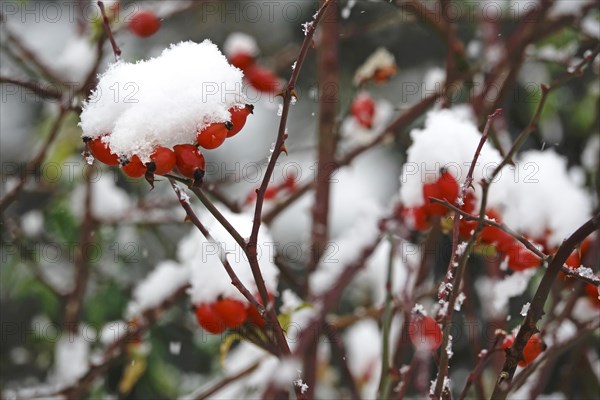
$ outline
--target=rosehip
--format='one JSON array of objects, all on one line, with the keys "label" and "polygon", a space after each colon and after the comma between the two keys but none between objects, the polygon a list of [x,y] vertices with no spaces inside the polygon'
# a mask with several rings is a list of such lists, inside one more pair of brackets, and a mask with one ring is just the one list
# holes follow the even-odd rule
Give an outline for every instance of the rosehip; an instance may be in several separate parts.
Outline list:
[{"label": "rosehip", "polygon": [[426,230],[429,226],[427,209],[425,205],[422,206],[404,209],[402,213],[403,217],[413,229],[420,231]]},{"label": "rosehip", "polygon": [[586,295],[587,297],[595,308],[600,308],[600,294],[598,288],[598,287],[588,283],[585,285],[585,289]]},{"label": "rosehip", "polygon": [[224,298],[218,300],[214,303],[212,305],[213,310],[219,315],[225,324],[229,328],[236,328],[242,325],[245,321],[247,316],[247,312],[244,304],[238,301],[232,299]]},{"label": "rosehip", "polygon": [[198,133],[196,138],[199,145],[206,149],[214,149],[220,146],[224,142],[227,137],[228,133],[233,127],[231,122],[227,121],[228,122],[213,123],[209,125],[204,128]]},{"label": "rosehip", "polygon": [[442,333],[440,328],[436,321],[431,317],[418,314],[413,317],[408,330],[410,339],[417,350],[430,351],[434,351],[440,347],[442,340]]},{"label": "rosehip", "polygon": [[396,74],[397,70],[397,69],[396,65],[388,65],[388,66],[377,68],[374,72],[373,76],[373,80],[377,83],[383,83],[388,82],[390,78]]},{"label": "rosehip", "polygon": [[[546,347],[539,334],[533,334],[530,338],[525,346],[523,350],[523,356],[521,360],[519,360],[518,365],[524,367],[528,365],[539,356],[540,353],[545,350],[545,346]],[[505,350],[509,349],[513,344],[516,336],[510,335],[505,338],[503,342],[503,347]]]},{"label": "rosehip", "polygon": [[245,76],[248,82],[252,86],[259,91],[264,92],[270,93],[274,92],[278,90],[280,86],[279,79],[273,72],[263,67],[256,65],[251,65],[245,72]]},{"label": "rosehip", "polygon": [[199,183],[202,179],[204,175],[205,165],[205,160],[203,155],[194,145],[188,144],[174,145],[174,151],[176,158],[176,164],[180,173],[186,177],[193,178],[196,183]]},{"label": "rosehip", "polygon": [[255,60],[251,54],[244,52],[238,52],[229,57],[229,63],[238,68],[243,71],[244,71],[254,64]]},{"label": "rosehip", "polygon": [[160,21],[152,11],[146,10],[140,10],[134,14],[129,22],[128,26],[130,31],[134,34],[141,37],[147,37],[151,36],[159,30],[160,26]]},{"label": "rosehip", "polygon": [[445,169],[441,174],[441,175],[437,182],[442,199],[446,199],[449,203],[453,204],[458,197],[459,191],[459,187],[458,183],[454,177]]},{"label": "rosehip", "polygon": [[515,241],[507,248],[506,252],[508,259],[508,267],[514,271],[520,271],[531,268],[535,268],[540,266],[540,258],[521,244],[521,243]]},{"label": "rosehip", "polygon": [[198,322],[200,326],[208,332],[214,334],[218,334],[223,332],[226,328],[225,322],[224,322],[219,314],[214,308],[207,304],[202,304],[197,306],[195,310],[195,314]]},{"label": "rosehip", "polygon": [[[504,252],[509,251],[511,247],[515,240],[514,238],[505,232],[498,228],[491,226],[484,226],[481,231],[480,236],[482,242],[490,244],[494,244],[500,251]],[[493,219],[495,222],[500,223],[502,222],[500,215],[496,210],[491,209],[486,211],[486,215],[489,219]]]},{"label": "rosehip", "polygon": [[146,171],[146,168],[137,155],[133,155],[130,160],[121,165],[122,171],[128,176],[134,178],[139,178],[145,175]]},{"label": "rosehip", "polygon": [[176,163],[176,158],[175,153],[171,150],[165,147],[159,146],[153,152],[150,157],[151,161],[148,165],[148,171],[159,175],[163,175],[171,171],[175,167]]},{"label": "rosehip", "polygon": [[94,139],[84,138],[84,142],[86,142],[89,150],[94,157],[101,162],[110,166],[115,166],[119,164],[119,159],[117,155],[111,152],[107,144],[102,141],[102,137],[98,137]]},{"label": "rosehip", "polygon": [[[247,308],[247,312],[248,322],[260,328],[264,327],[266,323],[266,320],[254,306],[248,303]],[[261,296],[257,295],[255,297],[262,306],[262,301]],[[270,292],[269,295],[269,301],[273,303],[274,297]]]},{"label": "rosehip", "polygon": [[432,182],[430,183],[425,183],[423,186],[423,196],[425,200],[425,205],[427,213],[431,215],[435,215],[442,216],[446,214],[448,210],[447,208],[440,204],[432,203],[429,198],[432,197],[440,199],[442,198],[441,192],[437,182]]},{"label": "rosehip", "polygon": [[233,107],[229,109],[231,115],[231,119],[232,127],[227,133],[227,137],[232,137],[241,131],[245,124],[247,119],[248,115],[253,113],[254,106],[247,104],[243,107]]},{"label": "rosehip", "polygon": [[375,103],[372,97],[366,92],[362,92],[354,99],[349,110],[359,124],[364,127],[368,129],[372,128],[373,121],[375,113]]}]

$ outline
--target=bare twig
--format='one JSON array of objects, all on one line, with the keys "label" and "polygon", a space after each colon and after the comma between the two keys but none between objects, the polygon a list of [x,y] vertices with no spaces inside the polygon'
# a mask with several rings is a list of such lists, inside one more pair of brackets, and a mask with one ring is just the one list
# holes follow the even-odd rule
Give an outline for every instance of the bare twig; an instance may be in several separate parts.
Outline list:
[{"label": "bare twig", "polygon": [[108,37],[112,47],[117,62],[120,58],[121,54],[121,50],[118,46],[114,38],[112,31],[110,27],[110,22],[108,17],[106,13],[103,1],[99,0],[97,2],[100,9],[103,21],[103,25],[105,32]]}]

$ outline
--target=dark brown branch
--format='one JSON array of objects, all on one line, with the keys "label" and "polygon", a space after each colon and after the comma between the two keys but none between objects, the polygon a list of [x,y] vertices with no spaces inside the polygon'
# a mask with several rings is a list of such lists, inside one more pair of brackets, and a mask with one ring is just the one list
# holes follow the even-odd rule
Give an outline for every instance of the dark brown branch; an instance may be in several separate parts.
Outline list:
[{"label": "dark brown branch", "polygon": [[[445,278],[445,284],[452,280],[452,286],[450,290],[449,296],[446,300],[447,291],[440,292],[440,301],[448,301],[447,302],[446,312],[443,316],[442,324],[443,326],[443,332],[437,378],[434,392],[432,397],[437,400],[441,397],[444,386],[444,382],[448,372],[449,356],[446,349],[448,345],[449,340],[452,317],[456,300],[460,291],[460,286],[469,256],[469,254],[474,244],[477,233],[481,228],[481,221],[478,224],[474,234],[470,239],[464,252],[461,256],[458,267],[455,266],[459,237],[459,229],[460,221],[459,214],[455,212],[452,233],[452,251]],[[464,199],[469,188],[473,180],[474,169],[479,157],[482,148],[487,139],[489,130],[492,122],[501,112],[500,108],[492,114],[488,116],[487,122],[472,161],[464,183],[461,188],[459,198]],[[480,213],[480,220],[483,219],[483,213]]]},{"label": "dark brown branch", "polygon": [[258,361],[243,369],[237,373],[229,376],[224,377],[223,379],[206,390],[194,397],[197,400],[204,400],[208,398],[220,390],[224,388],[230,384],[251,373],[255,371],[260,365],[260,361]]},{"label": "dark brown branch", "polygon": [[30,90],[37,95],[41,96],[43,98],[60,100],[63,95],[62,91],[49,87],[44,87],[42,83],[33,81],[27,81],[9,77],[4,76],[0,76],[0,84],[11,84]]},{"label": "dark brown branch", "polygon": [[121,55],[121,50],[118,46],[114,38],[114,36],[110,27],[110,22],[107,16],[104,5],[103,1],[99,0],[97,2],[100,9],[103,21],[103,26],[106,34],[111,44],[116,60],[118,61]]},{"label": "dark brown branch", "polygon": [[530,337],[538,331],[536,324],[544,314],[544,305],[554,282],[563,265],[577,245],[593,232],[600,229],[600,213],[598,213],[578,229],[568,238],[563,242],[554,256],[542,278],[533,298],[528,312],[520,328],[513,345],[507,352],[507,356],[502,369],[497,379],[491,399],[500,400],[505,399],[510,389],[510,383],[515,372],[517,364],[520,359],[524,348]]}]

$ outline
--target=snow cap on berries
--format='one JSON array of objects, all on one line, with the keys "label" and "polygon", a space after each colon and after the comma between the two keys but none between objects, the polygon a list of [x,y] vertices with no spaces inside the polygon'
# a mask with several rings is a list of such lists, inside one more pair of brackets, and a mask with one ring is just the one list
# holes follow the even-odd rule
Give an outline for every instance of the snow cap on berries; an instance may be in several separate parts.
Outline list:
[{"label": "snow cap on berries", "polygon": [[85,104],[82,112],[80,125],[83,131],[83,136],[93,138],[109,133],[106,140],[113,153],[129,158],[136,153],[143,162],[148,162],[153,149],[160,145],[171,149],[175,144],[194,143],[197,131],[214,122],[224,122],[230,119],[229,107],[245,102],[242,93],[242,72],[231,65],[215,45],[206,39],[203,43],[182,42],[164,50],[159,57],[136,63],[116,62],[101,76],[97,87]]}]

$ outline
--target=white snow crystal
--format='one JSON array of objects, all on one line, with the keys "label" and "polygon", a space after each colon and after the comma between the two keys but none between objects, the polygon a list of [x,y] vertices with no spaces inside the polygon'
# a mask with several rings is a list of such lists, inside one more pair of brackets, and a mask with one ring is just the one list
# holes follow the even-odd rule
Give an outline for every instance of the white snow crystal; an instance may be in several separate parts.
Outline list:
[{"label": "white snow crystal", "polygon": [[[101,220],[106,219],[117,219],[127,213],[130,209],[132,202],[126,191],[118,187],[115,183],[114,175],[103,170],[98,179],[92,182],[91,195],[91,212],[94,217]],[[82,183],[73,190],[70,201],[72,211],[75,216],[82,217],[84,213],[85,186]]]},{"label": "white snow crystal", "polygon": [[38,210],[33,210],[22,215],[21,221],[21,227],[24,234],[28,237],[34,237],[41,233],[44,223],[44,217],[42,212]]},{"label": "white snow crystal", "polygon": [[114,154],[130,157],[136,153],[144,163],[149,161],[149,156],[156,146],[172,147],[177,144],[193,143],[197,132],[210,123],[227,121],[230,117],[229,107],[243,102],[242,89],[242,72],[231,65],[214,44],[207,40],[199,44],[189,41],[173,45],[156,58],[136,63],[116,62],[101,76],[97,87],[84,106],[80,124],[84,136],[94,138],[110,132],[106,140]]},{"label": "white snow crystal", "polygon": [[157,266],[146,278],[137,285],[133,292],[132,300],[128,307],[128,316],[131,317],[141,314],[146,310],[158,305],[177,290],[185,285],[189,279],[190,273],[187,267],[178,265],[176,262],[167,260],[160,263]]},{"label": "white snow crystal", "polygon": [[530,303],[528,302],[524,304],[520,312],[521,317],[522,316],[526,316],[528,312],[530,307]]}]

